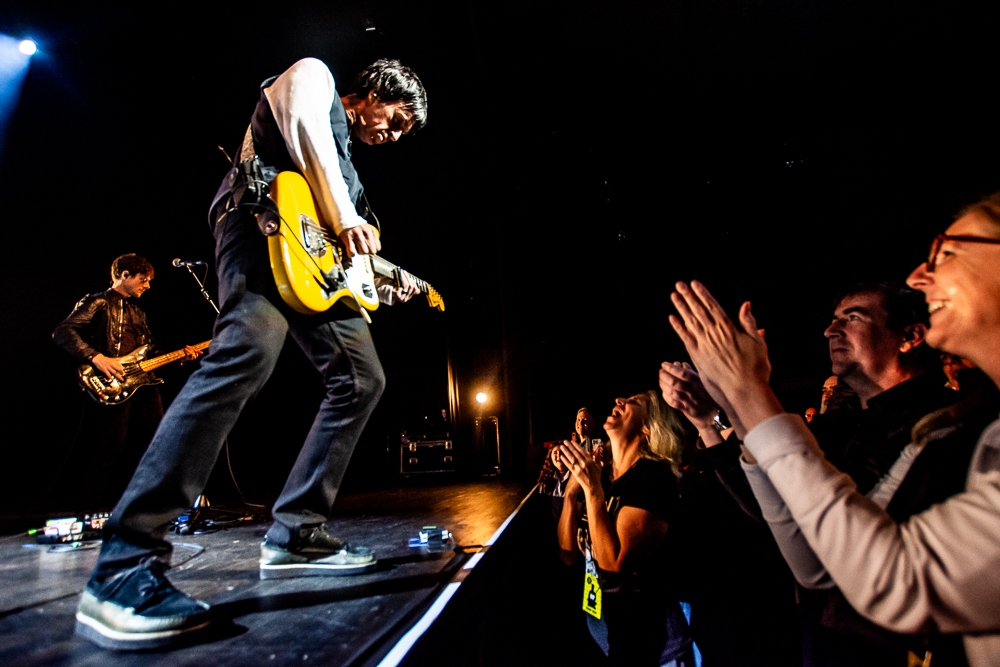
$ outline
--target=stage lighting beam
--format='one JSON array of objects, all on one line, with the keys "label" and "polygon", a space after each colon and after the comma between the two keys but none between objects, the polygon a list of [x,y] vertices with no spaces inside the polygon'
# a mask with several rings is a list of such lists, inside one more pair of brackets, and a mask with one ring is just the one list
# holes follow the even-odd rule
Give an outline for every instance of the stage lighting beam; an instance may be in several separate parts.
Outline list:
[{"label": "stage lighting beam", "polygon": [[484,404],[488,399],[488,397],[486,393],[482,392],[478,392],[475,397],[477,402],[481,404]]},{"label": "stage lighting beam", "polygon": [[0,155],[2,155],[7,132],[8,124],[17,106],[22,88],[32,57],[29,53],[37,53],[37,46],[33,41],[21,39],[8,35],[0,34]]}]

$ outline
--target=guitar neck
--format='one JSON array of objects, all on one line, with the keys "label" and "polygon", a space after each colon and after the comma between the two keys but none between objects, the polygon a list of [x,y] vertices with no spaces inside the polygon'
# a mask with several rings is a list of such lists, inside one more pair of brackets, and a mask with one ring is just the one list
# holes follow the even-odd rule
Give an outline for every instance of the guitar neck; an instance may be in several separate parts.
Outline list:
[{"label": "guitar neck", "polygon": [[[391,279],[399,283],[399,267],[384,259],[376,255],[371,255],[373,271],[380,276]],[[431,288],[430,285],[411,273],[409,275],[421,293],[428,294]]]},{"label": "guitar neck", "polygon": [[[187,355],[186,349],[181,349],[156,357],[140,362],[139,365],[142,371],[147,372],[183,358]],[[205,350],[212,340],[208,340],[191,346],[197,351]]]}]

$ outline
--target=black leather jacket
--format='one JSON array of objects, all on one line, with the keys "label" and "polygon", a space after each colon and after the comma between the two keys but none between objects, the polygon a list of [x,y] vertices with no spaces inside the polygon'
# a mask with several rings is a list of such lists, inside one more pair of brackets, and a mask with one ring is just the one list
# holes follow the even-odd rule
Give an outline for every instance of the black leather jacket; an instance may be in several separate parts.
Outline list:
[{"label": "black leather jacket", "polygon": [[155,344],[147,324],[144,311],[130,299],[111,288],[103,292],[87,295],[78,302],[69,316],[58,325],[52,335],[55,343],[79,361],[86,362],[99,353],[109,357],[117,357],[130,353],[132,349],[122,349],[122,332],[131,321],[137,338],[136,347],[150,343]]}]

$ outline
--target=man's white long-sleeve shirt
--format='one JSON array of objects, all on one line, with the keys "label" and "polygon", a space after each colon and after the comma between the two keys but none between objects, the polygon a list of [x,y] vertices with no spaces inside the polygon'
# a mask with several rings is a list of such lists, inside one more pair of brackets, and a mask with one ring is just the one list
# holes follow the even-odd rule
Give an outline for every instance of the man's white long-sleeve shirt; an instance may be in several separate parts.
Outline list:
[{"label": "man's white long-sleeve shirt", "polygon": [[331,128],[330,111],[335,99],[338,95],[333,77],[328,67],[319,59],[307,58],[295,63],[264,90],[269,106],[283,138],[290,156],[309,184],[320,213],[338,236],[344,230],[364,224],[365,220],[357,215],[340,167],[336,142]]}]

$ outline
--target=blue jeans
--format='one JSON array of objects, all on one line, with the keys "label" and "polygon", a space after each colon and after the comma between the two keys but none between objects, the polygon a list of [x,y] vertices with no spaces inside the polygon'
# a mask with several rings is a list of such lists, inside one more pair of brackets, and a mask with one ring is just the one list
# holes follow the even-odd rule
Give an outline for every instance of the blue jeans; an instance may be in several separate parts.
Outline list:
[{"label": "blue jeans", "polygon": [[355,446],[368,419],[384,389],[385,377],[366,323],[356,312],[338,303],[326,314],[306,316],[294,312],[281,301],[274,283],[267,254],[267,243],[252,215],[239,211],[227,212],[232,198],[222,195],[210,215],[216,240],[216,260],[221,308],[208,353],[171,404],[127,488],[105,526],[103,547],[91,581],[97,584],[119,571],[156,560],[167,566],[172,548],[165,537],[172,521],[190,507],[203,490],[226,439],[247,402],[260,390],[273,371],[287,334],[291,336],[322,375],[326,392],[307,438],[272,512],[274,521],[266,537],[280,546],[290,545],[301,532],[322,524],[328,517]]}]

